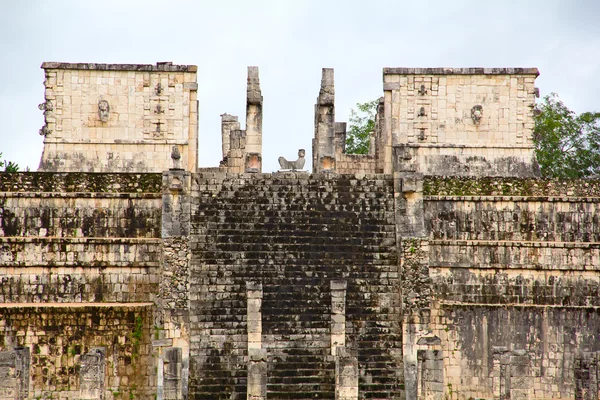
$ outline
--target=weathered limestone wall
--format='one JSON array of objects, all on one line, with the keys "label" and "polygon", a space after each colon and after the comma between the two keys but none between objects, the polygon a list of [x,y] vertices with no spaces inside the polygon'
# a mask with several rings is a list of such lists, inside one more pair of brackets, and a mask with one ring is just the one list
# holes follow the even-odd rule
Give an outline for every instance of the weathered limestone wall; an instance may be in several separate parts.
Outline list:
[{"label": "weathered limestone wall", "polygon": [[375,136],[371,137],[369,152],[368,154],[346,154],[346,123],[342,122],[335,122],[335,138],[334,142],[335,156],[335,172],[339,174],[355,174],[359,173],[372,174],[376,173],[376,156],[377,152],[376,145]]},{"label": "weathered limestone wall", "polygon": [[161,176],[155,174],[12,173],[2,175],[0,186],[0,296],[2,302],[108,302],[150,301],[157,290],[160,253],[161,205]]},{"label": "weathered limestone wall", "polygon": [[398,262],[395,241],[393,186],[390,175],[338,176],[298,173],[256,174],[199,173],[192,176],[190,291],[190,332],[191,342],[189,395],[195,399],[264,398],[281,399],[346,398],[402,398],[403,389],[400,311],[400,299],[398,291]]},{"label": "weathered limestone wall", "polygon": [[364,155],[336,153],[335,160],[336,158],[336,173],[341,174],[361,174],[359,173],[371,174],[375,174],[376,161],[374,156],[368,155]]},{"label": "weathered limestone wall", "polygon": [[[396,157],[399,168],[395,171],[407,171],[433,175],[511,176],[532,176],[536,174],[537,168],[533,158],[533,146],[532,135],[534,123],[533,119],[536,91],[534,82],[539,73],[536,68],[384,68],[384,108],[385,124],[382,145],[385,172],[391,172],[393,160]],[[392,146],[396,146],[398,154],[392,154]]]},{"label": "weathered limestone wall", "polygon": [[[0,396],[4,399],[67,399],[71,400],[90,399],[153,399],[156,382],[156,364],[152,354],[151,338],[153,317],[151,303],[132,303],[127,305],[114,303],[65,304],[49,303],[43,305],[27,304],[0,304],[0,371],[3,375],[0,381]],[[10,360],[12,354],[23,349],[29,349],[22,365],[4,362]]]},{"label": "weathered limestone wall", "polygon": [[39,106],[44,112],[46,125],[39,131],[44,137],[44,150],[40,164],[40,171],[81,172],[160,172],[172,167],[171,152],[174,145],[178,146],[181,156],[181,166],[188,171],[194,171],[197,165],[198,117],[196,65],[173,65],[169,62],[152,65],[126,64],[80,64],[45,62],[41,65],[45,72],[45,102]]},{"label": "weathered limestone wall", "polygon": [[447,397],[460,399],[475,398],[597,398],[600,389],[597,378],[597,361],[600,348],[597,338],[600,324],[600,182],[493,178],[431,178],[424,179],[423,190],[424,221],[428,235],[427,248],[428,275],[431,282],[431,330],[441,340],[440,347],[444,354],[444,389]]},{"label": "weathered limestone wall", "polygon": [[[0,398],[37,398],[92,399],[153,398],[157,382],[154,352],[150,342],[155,322],[154,301],[159,289],[161,250],[161,174],[59,173],[4,173],[0,178],[0,373],[13,378],[0,381]],[[22,350],[30,352],[22,360],[17,356]]]}]

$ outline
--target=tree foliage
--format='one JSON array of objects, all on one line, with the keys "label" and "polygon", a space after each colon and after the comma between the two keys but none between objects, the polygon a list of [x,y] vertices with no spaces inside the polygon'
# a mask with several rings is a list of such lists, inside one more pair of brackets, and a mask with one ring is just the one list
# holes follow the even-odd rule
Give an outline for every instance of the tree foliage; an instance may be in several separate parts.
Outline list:
[{"label": "tree foliage", "polygon": [[356,104],[357,110],[351,109],[351,113],[349,119],[349,128],[346,137],[346,154],[367,154],[369,150],[370,136],[374,130],[375,126],[375,116],[377,111],[377,107],[379,103],[379,99],[369,102]]},{"label": "tree foliage", "polygon": [[569,178],[582,178],[600,174],[600,112],[585,112],[578,115],[566,107],[556,94],[552,93],[543,99],[539,106],[541,112],[535,117],[534,138],[537,159],[541,170],[542,176],[546,177]]},{"label": "tree foliage", "polygon": [[0,169],[3,168],[4,172],[18,172],[19,168],[18,164],[15,163],[11,161],[2,160],[2,153],[0,153]]}]

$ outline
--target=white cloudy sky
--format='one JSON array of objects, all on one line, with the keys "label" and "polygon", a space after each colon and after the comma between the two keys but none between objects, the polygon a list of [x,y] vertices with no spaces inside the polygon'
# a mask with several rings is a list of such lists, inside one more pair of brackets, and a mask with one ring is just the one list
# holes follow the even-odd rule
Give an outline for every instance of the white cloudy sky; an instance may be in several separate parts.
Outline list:
[{"label": "white cloudy sky", "polygon": [[259,65],[264,104],[263,163],[265,172],[276,170],[278,155],[294,158],[299,147],[310,151],[313,132],[313,106],[319,90],[321,67],[335,67],[337,121],[345,121],[354,103],[368,101],[382,95],[382,67],[472,67],[538,67],[541,73],[536,83],[543,95],[556,91],[569,107],[579,112],[600,109],[600,0],[405,1],[401,0],[218,0],[206,1],[52,0],[0,0],[0,152],[23,167],[37,168],[44,139],[37,133],[43,123],[43,116],[37,105],[43,101],[43,73],[39,66],[45,61],[124,63],[155,63],[159,61],[198,65],[200,113],[200,166],[215,166],[220,159],[220,114],[227,112],[245,118],[246,65]]}]

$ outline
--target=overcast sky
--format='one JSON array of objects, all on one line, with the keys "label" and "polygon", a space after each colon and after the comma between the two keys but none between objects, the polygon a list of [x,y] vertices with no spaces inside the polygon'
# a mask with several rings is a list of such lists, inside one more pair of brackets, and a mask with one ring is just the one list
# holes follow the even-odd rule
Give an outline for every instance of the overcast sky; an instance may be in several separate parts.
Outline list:
[{"label": "overcast sky", "polygon": [[0,151],[6,159],[15,161],[23,168],[37,169],[43,146],[43,138],[37,133],[43,124],[43,114],[36,106],[43,101],[43,72],[39,67],[43,61],[154,64],[158,61],[198,65],[200,166],[216,166],[220,158],[220,114],[227,112],[245,121],[246,66],[259,65],[264,104],[263,131],[263,170],[268,173],[278,168],[277,157],[282,155],[295,160],[298,148],[306,148],[309,160],[314,127],[313,107],[319,90],[321,67],[335,67],[336,101],[336,121],[346,121],[354,103],[370,101],[382,95],[382,67],[538,67],[541,73],[536,82],[543,96],[555,91],[569,107],[577,112],[600,110],[600,1],[551,1],[502,1],[300,0],[179,1],[77,0],[0,0]]}]

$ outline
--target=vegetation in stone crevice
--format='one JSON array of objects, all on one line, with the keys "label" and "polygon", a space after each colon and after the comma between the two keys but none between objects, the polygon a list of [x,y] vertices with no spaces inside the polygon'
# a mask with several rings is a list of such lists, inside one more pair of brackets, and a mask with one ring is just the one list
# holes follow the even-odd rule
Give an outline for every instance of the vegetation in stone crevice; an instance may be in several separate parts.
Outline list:
[{"label": "vegetation in stone crevice", "polygon": [[423,183],[423,194],[434,196],[564,196],[587,197],[600,197],[600,180],[576,179],[547,179],[525,178],[490,177],[477,178],[473,177],[456,177],[426,176]]},{"label": "vegetation in stone crevice", "polygon": [[21,172],[4,175],[0,181],[0,191],[9,192],[25,192],[29,191],[42,192],[87,192],[110,193],[162,193],[162,175],[158,173],[140,173],[136,174],[118,173],[104,173],[70,172],[57,173],[51,172]]},{"label": "vegetation in stone crevice", "polygon": [[141,316],[136,316],[134,330],[130,333],[130,338],[132,345],[132,359],[134,360],[138,357],[140,344],[143,337],[143,320]]}]

